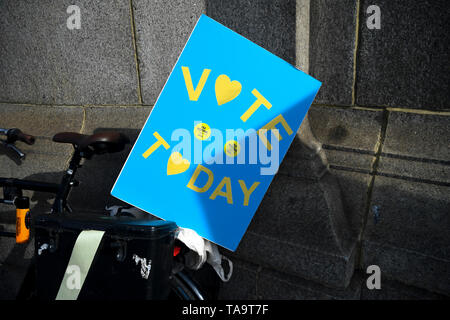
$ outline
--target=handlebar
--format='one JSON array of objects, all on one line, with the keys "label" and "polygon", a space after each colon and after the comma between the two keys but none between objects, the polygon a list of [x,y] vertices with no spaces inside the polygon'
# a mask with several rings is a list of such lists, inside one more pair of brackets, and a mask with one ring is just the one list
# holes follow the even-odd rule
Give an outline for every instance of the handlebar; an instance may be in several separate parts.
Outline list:
[{"label": "handlebar", "polygon": [[0,140],[1,143],[5,145],[5,147],[10,149],[17,153],[21,160],[25,157],[25,154],[17,148],[14,144],[17,141],[21,141],[29,145],[33,145],[35,141],[35,137],[31,135],[24,133],[19,129],[18,128],[4,129],[0,128],[0,135],[4,135],[6,136],[6,140]]},{"label": "handlebar", "polygon": [[33,145],[35,142],[35,137],[31,135],[23,133],[21,130],[17,129],[10,129],[13,130],[11,134],[12,135],[17,137],[17,139],[29,145]]},{"label": "handlebar", "polygon": [[6,142],[11,144],[12,143],[16,142],[18,140],[30,145],[34,144],[35,140],[35,137],[31,135],[23,133],[20,129],[16,128],[13,128],[9,129],[0,129],[0,134],[5,134],[7,139]]}]

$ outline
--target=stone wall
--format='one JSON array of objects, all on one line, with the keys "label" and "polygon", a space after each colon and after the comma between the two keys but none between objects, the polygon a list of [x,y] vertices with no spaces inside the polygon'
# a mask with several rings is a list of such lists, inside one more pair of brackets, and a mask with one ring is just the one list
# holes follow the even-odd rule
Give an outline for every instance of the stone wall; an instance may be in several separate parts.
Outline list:
[{"label": "stone wall", "polygon": [[[86,1],[6,1],[0,3],[0,127],[18,127],[38,138],[34,146],[19,145],[27,154],[26,161],[17,160],[10,152],[0,149],[0,176],[5,176],[58,182],[71,156],[71,147],[53,143],[50,138],[59,131],[72,131],[89,134],[106,129],[124,131],[134,142],[199,16],[204,13],[213,18],[322,81],[323,85],[237,251],[233,253],[223,250],[233,260],[235,267],[233,278],[222,286],[220,297],[226,299],[360,299],[441,298],[450,295],[450,191],[450,115],[447,65],[449,60],[448,33],[445,27],[448,20],[448,6],[445,1],[415,1],[410,4],[381,0],[276,0],[245,1],[193,0],[167,1],[158,0]],[[69,201],[76,210],[99,212],[107,205],[121,203],[108,194],[130,150],[129,146],[123,153],[100,156],[85,162],[78,175],[83,187],[74,190]],[[0,242],[0,298],[15,298],[32,255],[32,245],[14,245],[14,239],[1,237]],[[382,274],[382,290],[368,290],[366,268],[378,264]],[[73,4],[80,7],[82,29],[68,30],[66,8]],[[367,29],[367,7],[374,4],[381,8],[381,29]],[[32,204],[35,211],[48,210],[51,199],[43,193],[32,193]],[[14,229],[14,212],[1,206],[0,230]]]}]

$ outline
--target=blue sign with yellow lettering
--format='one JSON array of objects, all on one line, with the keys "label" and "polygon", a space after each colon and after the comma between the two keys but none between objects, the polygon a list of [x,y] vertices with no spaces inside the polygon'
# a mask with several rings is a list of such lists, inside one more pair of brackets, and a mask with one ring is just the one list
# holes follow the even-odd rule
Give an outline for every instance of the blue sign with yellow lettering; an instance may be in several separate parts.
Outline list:
[{"label": "blue sign with yellow lettering", "polygon": [[113,196],[165,220],[175,221],[179,226],[195,230],[199,235],[234,252],[247,228],[320,87],[320,82],[250,41],[203,14],[198,21],[134,146],[111,192]]}]

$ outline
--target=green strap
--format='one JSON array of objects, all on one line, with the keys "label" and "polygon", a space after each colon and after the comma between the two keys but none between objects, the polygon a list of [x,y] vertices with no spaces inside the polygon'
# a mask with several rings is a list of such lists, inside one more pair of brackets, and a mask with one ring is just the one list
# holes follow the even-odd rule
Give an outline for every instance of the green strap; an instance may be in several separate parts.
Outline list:
[{"label": "green strap", "polygon": [[94,258],[105,231],[89,230],[81,232],[77,238],[63,279],[56,297],[56,300],[76,300],[80,292]]}]

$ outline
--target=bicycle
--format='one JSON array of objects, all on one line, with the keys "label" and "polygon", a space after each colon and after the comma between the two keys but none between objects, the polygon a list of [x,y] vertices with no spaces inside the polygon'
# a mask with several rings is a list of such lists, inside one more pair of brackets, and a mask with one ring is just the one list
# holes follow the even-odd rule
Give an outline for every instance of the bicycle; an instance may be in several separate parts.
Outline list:
[{"label": "bicycle", "polygon": [[[16,233],[6,232],[0,232],[0,236],[16,237],[16,243],[26,243],[30,238],[30,229],[34,228],[37,221],[59,221],[63,223],[70,221],[73,210],[69,204],[68,199],[71,189],[78,186],[79,182],[75,178],[76,173],[80,166],[83,159],[89,161],[94,156],[110,153],[121,152],[130,141],[123,133],[112,131],[107,131],[88,135],[72,132],[63,132],[53,135],[53,142],[72,144],[74,149],[68,168],[64,172],[62,179],[59,184],[21,179],[7,178],[0,177],[0,186],[3,190],[3,199],[0,199],[0,204],[16,206]],[[206,264],[201,270],[195,272],[183,269],[184,258],[189,249],[182,243],[174,239],[173,234],[169,244],[173,252],[172,259],[168,264],[172,269],[168,281],[161,290],[169,291],[163,298],[172,299],[193,300],[216,299],[219,281],[211,276],[212,272]],[[54,194],[55,198],[48,214],[39,215],[36,219],[32,219],[29,207],[29,198],[23,196],[23,190],[29,190]],[[23,133],[19,128],[5,129],[0,129],[0,135],[6,136],[5,140],[0,139],[1,144],[8,149],[12,150],[20,159],[25,159],[25,154],[14,144],[18,141],[31,145],[35,143],[35,136]],[[30,271],[27,275],[21,290],[23,297],[31,299],[40,298],[36,288],[39,279],[34,278],[37,271],[36,256],[41,255],[43,249],[51,248],[51,238],[46,247],[41,244],[35,243],[35,253]],[[117,253],[116,258],[123,257],[126,252],[122,242],[112,237],[110,245]],[[130,214],[123,215],[119,213],[115,219],[126,225],[134,223],[137,219]],[[148,222],[144,228],[155,228],[155,223]],[[170,225],[174,222],[159,222],[159,224]],[[205,278],[210,286],[204,284]],[[98,294],[98,287],[94,291]],[[96,220],[88,218],[87,221]],[[107,222],[114,224],[113,220]],[[104,220],[107,217],[100,217]]]}]

